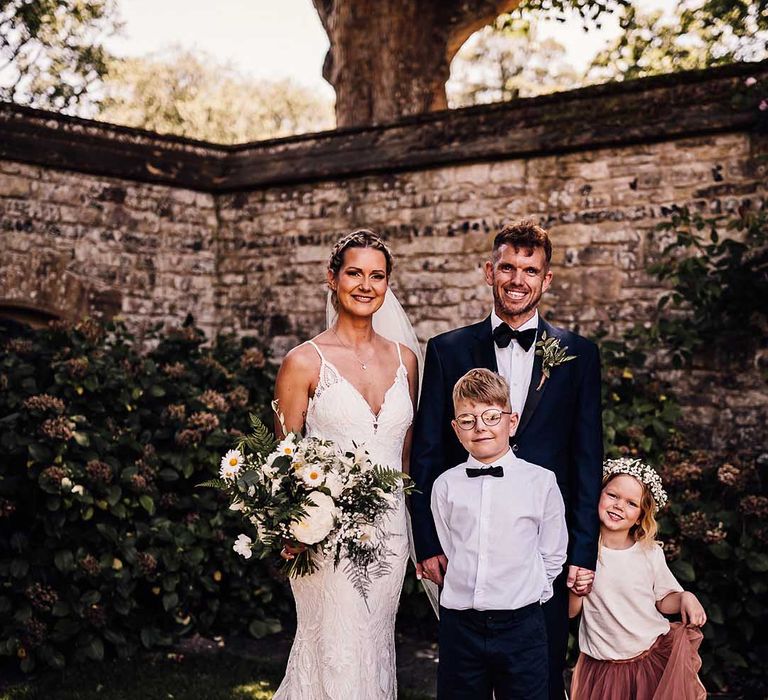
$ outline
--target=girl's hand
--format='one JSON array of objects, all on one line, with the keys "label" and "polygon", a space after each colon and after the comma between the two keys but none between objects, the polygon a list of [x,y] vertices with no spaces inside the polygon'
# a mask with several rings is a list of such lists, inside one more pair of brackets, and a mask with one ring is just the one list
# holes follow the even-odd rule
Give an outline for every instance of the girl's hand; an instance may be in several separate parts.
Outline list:
[{"label": "girl's hand", "polygon": [[595,575],[594,571],[584,569],[580,569],[576,577],[571,591],[577,595],[582,596],[588,594],[591,590]]},{"label": "girl's hand", "polygon": [[702,606],[694,594],[687,592],[682,592],[680,604],[680,612],[683,624],[692,626],[701,627],[707,622],[706,614]]}]

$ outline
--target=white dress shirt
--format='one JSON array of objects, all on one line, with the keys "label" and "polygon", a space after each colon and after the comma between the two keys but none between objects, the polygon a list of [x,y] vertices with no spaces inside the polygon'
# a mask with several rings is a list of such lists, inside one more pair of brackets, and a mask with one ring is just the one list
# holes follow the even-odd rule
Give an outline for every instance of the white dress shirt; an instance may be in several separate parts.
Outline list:
[{"label": "white dress shirt", "polygon": [[552,584],[565,563],[568,538],[563,500],[552,471],[517,458],[511,450],[492,464],[504,467],[503,477],[485,475],[472,478],[466,474],[466,467],[487,467],[470,456],[467,462],[446,471],[436,479],[432,488],[431,507],[439,540],[448,562],[440,604],[448,609],[512,610],[537,602],[544,602],[552,596]]},{"label": "white dress shirt", "polygon": [[[494,343],[494,347],[499,373],[508,382],[510,389],[510,401],[512,409],[521,417],[530,385],[534,362],[535,352],[535,343],[525,352],[516,340],[512,340],[507,348],[501,348]],[[531,328],[538,328],[539,318],[538,311],[535,311],[533,317],[516,329],[522,331]],[[503,322],[496,313],[494,308],[491,314],[491,325],[493,331]]]}]

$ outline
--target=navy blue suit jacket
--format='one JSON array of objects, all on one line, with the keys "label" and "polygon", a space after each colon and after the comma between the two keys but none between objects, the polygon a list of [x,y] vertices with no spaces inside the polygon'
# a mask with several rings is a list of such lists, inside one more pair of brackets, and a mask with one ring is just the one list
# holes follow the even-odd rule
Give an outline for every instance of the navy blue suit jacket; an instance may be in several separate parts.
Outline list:
[{"label": "navy blue suit jacket", "polygon": [[[536,355],[528,395],[515,436],[510,441],[517,456],[554,472],[565,503],[569,532],[568,563],[595,570],[599,527],[597,508],[601,487],[603,450],[602,435],[600,358],[597,346],[579,335],[550,325],[540,317],[538,333],[556,337],[575,359],[552,369],[550,377],[538,392],[542,358]],[[419,492],[410,497],[416,553],[419,561],[441,553],[430,509],[431,488],[434,481],[443,471],[466,460],[467,454],[456,437],[450,422],[453,417],[452,390],[456,381],[471,368],[482,367],[498,371],[489,316],[484,321],[436,336],[428,342],[420,402],[415,425],[410,471]]]}]

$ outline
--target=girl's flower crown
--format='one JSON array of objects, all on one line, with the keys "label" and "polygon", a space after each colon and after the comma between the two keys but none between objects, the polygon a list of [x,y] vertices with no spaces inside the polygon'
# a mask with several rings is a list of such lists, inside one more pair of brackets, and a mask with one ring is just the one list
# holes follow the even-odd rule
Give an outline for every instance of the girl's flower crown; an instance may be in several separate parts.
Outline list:
[{"label": "girl's flower crown", "polygon": [[611,475],[624,474],[632,476],[648,487],[654,499],[657,511],[666,505],[668,498],[662,484],[662,481],[658,473],[650,466],[637,459],[632,459],[625,457],[614,459],[609,459],[604,462],[603,467],[603,479]]}]

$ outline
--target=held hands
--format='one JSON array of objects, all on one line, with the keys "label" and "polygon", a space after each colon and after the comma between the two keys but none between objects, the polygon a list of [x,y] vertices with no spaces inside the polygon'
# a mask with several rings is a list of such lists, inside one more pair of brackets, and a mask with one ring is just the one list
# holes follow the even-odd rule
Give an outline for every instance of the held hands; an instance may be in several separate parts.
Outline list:
[{"label": "held hands", "polygon": [[568,570],[567,582],[566,584],[570,591],[579,596],[586,596],[591,592],[592,586],[594,580],[595,572],[585,568],[573,565],[569,565]]},{"label": "held hands", "polygon": [[426,559],[416,564],[416,575],[419,580],[424,578],[433,582],[439,586],[443,586],[443,578],[448,565],[448,561],[445,555],[441,554],[436,556]]},{"label": "held hands", "polygon": [[703,626],[707,622],[706,614],[702,606],[694,594],[686,591],[681,594],[680,607],[681,618],[683,625],[699,627]]}]

